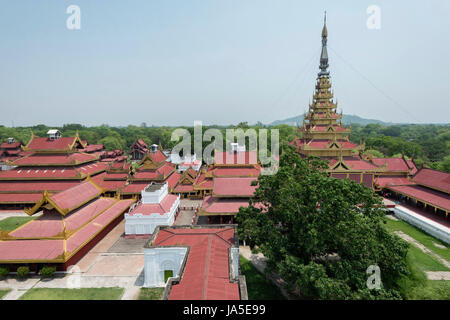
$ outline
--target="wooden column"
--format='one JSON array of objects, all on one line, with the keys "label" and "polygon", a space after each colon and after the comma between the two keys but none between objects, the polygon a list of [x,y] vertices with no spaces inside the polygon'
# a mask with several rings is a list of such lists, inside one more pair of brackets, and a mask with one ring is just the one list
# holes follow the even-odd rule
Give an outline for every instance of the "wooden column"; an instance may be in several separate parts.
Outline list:
[{"label": "wooden column", "polygon": [[224,216],[220,215],[220,224],[223,224],[223,217]]}]

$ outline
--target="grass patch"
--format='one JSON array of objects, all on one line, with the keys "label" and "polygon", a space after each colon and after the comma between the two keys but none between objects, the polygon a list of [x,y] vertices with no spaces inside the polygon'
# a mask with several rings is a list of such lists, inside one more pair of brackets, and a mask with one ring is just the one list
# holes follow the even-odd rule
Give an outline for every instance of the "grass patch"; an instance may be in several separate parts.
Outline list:
[{"label": "grass patch", "polygon": [[141,288],[140,291],[139,295],[138,300],[161,300],[163,295],[164,289],[165,288]]},{"label": "grass patch", "polygon": [[119,300],[124,292],[124,288],[112,287],[114,288],[86,288],[74,289],[52,288],[34,288],[27,291],[24,295],[20,297],[20,300]]},{"label": "grass patch", "polygon": [[[387,217],[385,226],[391,231],[401,231],[409,235],[422,244],[428,249],[433,252],[439,255],[446,260],[450,261],[450,250],[449,246],[445,243],[427,234],[423,231],[401,220],[397,221],[392,220]],[[439,248],[432,243],[435,243],[445,247],[446,248]]]},{"label": "grass patch", "polygon": [[34,217],[9,217],[0,221],[0,229],[4,231],[11,231],[16,229],[22,225],[34,219]]},{"label": "grass patch", "polygon": [[245,274],[248,296],[248,300],[285,300],[284,296],[282,295],[278,287],[275,285],[256,269],[249,260],[246,259],[242,256],[240,256],[240,265],[243,276]]},{"label": "grass patch", "polygon": [[1,289],[0,292],[0,300],[9,292],[12,290],[8,289]]},{"label": "grass patch", "polygon": [[[418,248],[412,244],[409,244],[409,248],[407,256],[407,263],[409,271],[409,275],[398,280],[397,285],[404,298],[410,300],[450,300],[450,281],[438,280],[428,280],[424,271],[448,271],[449,269],[436,259]],[[448,252],[448,246],[440,241],[418,229],[402,221],[395,221],[387,219],[385,226],[390,232],[401,231],[410,236],[422,244],[431,251],[446,259],[449,259]],[[445,246],[445,249],[436,247],[432,242]]]},{"label": "grass patch", "polygon": [[427,254],[422,251],[418,248],[411,244],[409,245],[408,255],[415,266],[422,271],[450,271],[450,269],[448,268],[439,261]]},{"label": "grass patch", "polygon": [[419,268],[415,263],[412,256],[408,254],[407,261],[409,272],[410,273],[408,277],[402,277],[397,283],[400,291],[405,299],[412,300],[450,300],[450,281],[440,280],[428,280],[425,273],[421,270]]}]

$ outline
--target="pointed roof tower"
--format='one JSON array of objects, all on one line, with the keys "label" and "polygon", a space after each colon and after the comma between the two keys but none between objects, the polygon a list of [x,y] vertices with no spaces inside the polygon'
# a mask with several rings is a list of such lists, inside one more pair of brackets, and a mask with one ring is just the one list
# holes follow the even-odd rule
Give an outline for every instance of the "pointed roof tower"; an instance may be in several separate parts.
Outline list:
[{"label": "pointed roof tower", "polygon": [[325,10],[324,21],[324,25],[322,31],[322,49],[320,59],[320,65],[319,67],[321,71],[318,73],[318,77],[320,78],[325,76],[328,77],[329,73],[327,69],[329,65],[328,63],[327,42],[327,38],[328,34],[326,24],[326,12]]}]

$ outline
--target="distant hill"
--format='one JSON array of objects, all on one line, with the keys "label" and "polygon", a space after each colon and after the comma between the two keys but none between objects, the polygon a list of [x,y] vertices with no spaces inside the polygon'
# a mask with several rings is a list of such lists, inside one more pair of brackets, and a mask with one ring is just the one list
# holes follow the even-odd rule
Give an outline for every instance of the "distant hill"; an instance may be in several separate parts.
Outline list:
[{"label": "distant hill", "polygon": [[[389,123],[384,122],[380,120],[362,118],[356,115],[348,115],[344,114],[343,117],[343,124],[355,124],[355,123],[363,125],[378,123],[382,125],[388,125]],[[300,126],[302,125],[303,117],[303,115],[293,117],[282,120],[278,120],[271,122],[273,123],[268,124],[272,126],[283,124],[287,124],[292,126],[296,126],[298,122],[299,127]]]}]

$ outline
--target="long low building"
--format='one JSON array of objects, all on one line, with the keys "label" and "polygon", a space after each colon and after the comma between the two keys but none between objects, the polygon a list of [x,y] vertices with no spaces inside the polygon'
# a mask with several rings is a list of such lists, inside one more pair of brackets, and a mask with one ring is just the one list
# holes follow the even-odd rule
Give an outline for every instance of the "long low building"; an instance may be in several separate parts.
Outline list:
[{"label": "long low building", "polygon": [[29,265],[31,270],[38,271],[44,265],[53,264],[60,270],[65,270],[79,260],[100,240],[115,226],[123,219],[124,213],[136,201],[133,199],[121,200],[117,197],[102,197],[104,190],[88,178],[86,181],[59,193],[52,195],[46,192],[42,194],[40,200],[31,208],[24,210],[30,217],[42,210],[44,214],[12,231],[0,231],[0,264],[9,264],[13,270],[22,265]]},{"label": "long low building", "polygon": [[239,245],[237,236],[236,225],[210,225],[208,226],[192,226],[158,227],[152,237],[144,247],[145,263],[144,272],[145,278],[144,287],[166,287],[162,299],[177,300],[248,300],[245,279],[245,277],[239,274]]}]

